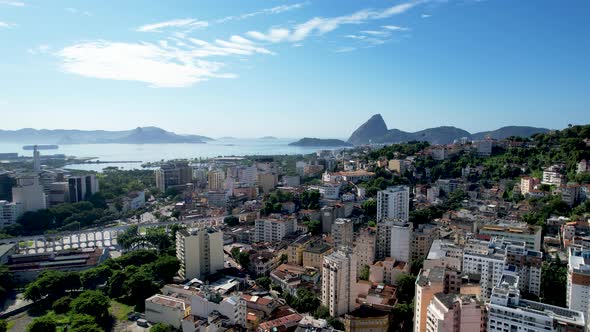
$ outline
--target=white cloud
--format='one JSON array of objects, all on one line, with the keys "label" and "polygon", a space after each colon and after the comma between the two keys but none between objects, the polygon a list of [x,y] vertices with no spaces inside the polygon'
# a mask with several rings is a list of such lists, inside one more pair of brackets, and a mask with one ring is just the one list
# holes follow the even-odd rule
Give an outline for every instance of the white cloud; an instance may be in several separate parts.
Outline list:
[{"label": "white cloud", "polygon": [[17,26],[16,25],[16,24],[5,22],[0,21],[0,29],[3,28],[9,29]]},{"label": "white cloud", "polygon": [[250,31],[246,33],[249,37],[262,41],[266,41],[275,43],[279,42],[284,41],[290,36],[290,31],[287,29],[279,28],[269,29],[269,32],[265,34],[257,31]]},{"label": "white cloud", "polygon": [[186,28],[190,29],[208,27],[209,23],[205,21],[201,21],[194,19],[178,19],[174,20],[167,21],[151,24],[140,26],[135,30],[142,32],[161,32],[162,29],[178,27]]},{"label": "white cloud", "polygon": [[28,53],[33,55],[42,54],[49,52],[51,48],[51,46],[46,44],[41,44],[34,48],[31,48],[27,50]]},{"label": "white cloud", "polygon": [[5,5],[17,7],[23,7],[27,5],[23,2],[19,1],[3,0],[0,0],[0,5]]},{"label": "white cloud", "polygon": [[64,48],[56,54],[63,59],[62,68],[67,72],[94,78],[128,81],[136,81],[148,83],[155,87],[184,87],[213,78],[234,78],[235,74],[222,73],[223,64],[217,62],[200,60],[193,56],[188,52],[178,52],[173,49],[149,43],[124,43],[105,41],[97,41],[78,44]]},{"label": "white cloud", "polygon": [[361,31],[361,32],[368,35],[377,36],[386,36],[390,35],[390,32],[388,31],[383,31],[369,30],[368,30]]},{"label": "white cloud", "polygon": [[363,35],[357,35],[349,34],[351,35],[346,35],[343,37],[352,39],[361,40],[366,39],[367,37]]},{"label": "white cloud", "polygon": [[333,52],[340,53],[346,53],[351,52],[356,50],[356,48],[354,47],[342,47],[337,49]]},{"label": "white cloud", "polygon": [[433,15],[427,14],[423,14],[422,13],[421,18],[428,18],[432,16]]},{"label": "white cloud", "polygon": [[[273,42],[280,42],[284,41],[299,42],[314,34],[322,35],[335,30],[342,25],[362,24],[368,21],[388,18],[405,12],[425,1],[414,1],[400,4],[380,10],[372,10],[366,9],[358,11],[349,15],[341,16],[330,18],[316,17],[297,25],[291,30],[283,28],[279,29],[275,28],[270,30],[266,33],[254,31],[247,32],[249,36],[259,40]],[[278,31],[280,31],[280,36],[276,36]]]},{"label": "white cloud", "polygon": [[160,40],[155,43],[130,43],[106,41],[102,40],[82,43],[66,47],[55,54],[63,60],[62,69],[67,72],[94,78],[144,82],[156,87],[186,87],[213,78],[234,78],[235,74],[221,72],[226,65],[218,61],[204,60],[206,58],[236,56],[250,56],[256,54],[275,54],[267,49],[257,45],[250,40],[240,36],[231,36],[229,40],[217,39],[213,42],[205,41],[193,38],[188,38],[181,41],[172,39],[172,44],[165,40]]},{"label": "white cloud", "polygon": [[261,15],[265,15],[278,14],[298,9],[302,8],[311,2],[303,2],[287,5],[281,5],[270,8],[268,8],[257,11],[234,16],[227,16],[223,18],[219,19],[214,22],[218,23],[224,23],[230,21],[242,20],[245,19]]},{"label": "white cloud", "polygon": [[393,25],[383,25],[382,28],[393,31],[409,31],[410,29],[406,27],[397,26]]},{"label": "white cloud", "polygon": [[65,8],[65,10],[72,14],[78,14],[86,16],[92,16],[92,14],[88,11],[80,10],[76,8],[68,7],[69,8]]}]

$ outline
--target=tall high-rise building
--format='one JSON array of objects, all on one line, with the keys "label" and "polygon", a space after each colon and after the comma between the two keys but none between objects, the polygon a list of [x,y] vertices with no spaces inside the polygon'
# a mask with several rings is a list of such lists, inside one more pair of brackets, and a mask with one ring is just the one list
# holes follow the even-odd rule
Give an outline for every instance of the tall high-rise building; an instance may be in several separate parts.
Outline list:
[{"label": "tall high-rise building", "polygon": [[22,177],[17,180],[17,186],[13,187],[12,190],[13,202],[22,204],[22,212],[36,211],[47,208],[46,196],[41,185],[40,186],[38,176],[26,176]]},{"label": "tall high-rise building", "polygon": [[71,176],[67,178],[69,195],[69,202],[73,203],[83,201],[89,199],[91,196],[99,191],[99,185],[95,175],[90,173],[89,175],[75,176]]},{"label": "tall high-rise building", "polygon": [[15,184],[15,180],[11,175],[11,173],[7,172],[0,171],[0,200],[12,201],[12,188]]},{"label": "tall high-rise building", "polygon": [[219,170],[213,170],[215,171],[210,171],[207,176],[208,176],[208,189],[211,191],[223,191],[224,189],[225,174],[223,171]]},{"label": "tall high-rise building", "polygon": [[377,193],[377,223],[378,223],[386,219],[397,219],[405,221],[409,220],[409,186],[392,186]]},{"label": "tall high-rise building", "polygon": [[469,295],[447,294],[441,292],[435,294],[427,309],[427,321],[426,332],[484,332],[486,329],[485,312],[485,305],[474,295]]},{"label": "tall high-rise building", "polygon": [[22,203],[15,203],[9,202],[5,200],[0,200],[0,229],[11,225],[15,223],[22,213]]},{"label": "tall high-rise building", "polygon": [[445,268],[439,267],[420,271],[416,281],[414,311],[414,332],[426,332],[427,313],[427,309],[435,294],[445,291]]},{"label": "tall high-rise building", "polygon": [[188,164],[188,162],[171,162],[161,166],[160,169],[155,170],[156,184],[157,188],[162,192],[164,192],[170,188],[178,186],[182,186],[192,182],[192,168]]},{"label": "tall high-rise building", "polygon": [[404,220],[396,220],[386,219],[377,224],[377,251],[376,253],[377,259],[381,260],[387,257],[391,257],[398,261],[410,262],[410,247],[411,231],[412,225]]},{"label": "tall high-rise building", "polygon": [[207,276],[216,272],[224,267],[223,240],[223,232],[208,228],[206,229],[190,230],[182,229],[177,232],[176,237],[176,255],[180,262],[179,276],[184,279],[191,279],[195,278],[203,280]]},{"label": "tall high-rise building", "polygon": [[356,299],[354,292],[354,286],[356,282],[356,272],[357,266],[355,256],[348,247],[342,250],[338,250],[329,255],[325,256],[322,267],[322,304],[327,307],[331,316],[336,317],[340,316],[354,310]]},{"label": "tall high-rise building", "polygon": [[37,145],[34,146],[33,157],[33,168],[35,173],[38,174],[41,172],[41,166],[40,153]]},{"label": "tall high-rise building", "polygon": [[296,219],[273,219],[269,218],[267,219],[261,219],[255,220],[255,242],[277,242],[282,240],[285,236],[295,232],[297,225]]},{"label": "tall high-rise building", "polygon": [[419,261],[427,256],[433,241],[438,235],[438,229],[435,225],[429,224],[421,224],[417,225],[410,225],[411,232],[410,245],[410,261],[414,262]]},{"label": "tall high-rise building", "polygon": [[348,247],[352,248],[353,244],[353,225],[352,220],[344,218],[339,218],[335,220],[332,226],[332,235],[334,243],[334,247],[337,248],[344,247]]},{"label": "tall high-rise building", "polygon": [[376,240],[376,235],[374,231],[369,228],[364,228],[360,233],[356,240],[355,245],[353,251],[357,258],[357,275],[361,273],[362,269],[366,266],[371,266],[375,260]]},{"label": "tall high-rise building", "polygon": [[573,310],[537,302],[522,299],[518,284],[518,276],[511,274],[504,274],[498,284],[493,289],[488,308],[487,331],[516,331],[539,332],[547,331],[580,332],[585,331],[585,318],[581,311]]},{"label": "tall high-rise building", "polygon": [[589,314],[590,306],[590,250],[573,247],[569,247],[567,287],[567,294],[566,298],[568,309],[577,310],[582,312],[587,320],[590,320]]}]

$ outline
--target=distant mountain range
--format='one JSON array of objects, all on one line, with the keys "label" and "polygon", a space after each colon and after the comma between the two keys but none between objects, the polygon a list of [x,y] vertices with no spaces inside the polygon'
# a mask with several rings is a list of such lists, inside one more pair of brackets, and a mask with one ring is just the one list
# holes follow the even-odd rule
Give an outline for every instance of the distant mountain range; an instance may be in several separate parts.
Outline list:
[{"label": "distant mountain range", "polygon": [[444,126],[426,129],[415,132],[407,132],[396,129],[388,129],[385,122],[380,114],[376,114],[354,131],[348,140],[348,143],[359,145],[373,143],[397,143],[411,141],[426,141],[432,144],[447,144],[451,143],[456,139],[466,137],[470,139],[477,140],[482,139],[488,136],[495,139],[503,139],[507,137],[514,136],[528,137],[537,133],[545,133],[550,131],[549,129],[523,126],[511,126],[505,127],[492,131],[480,132],[472,134],[465,130],[450,126]]},{"label": "distant mountain range", "polygon": [[50,130],[42,129],[40,130],[27,128],[13,131],[7,130],[0,130],[0,142],[15,142],[25,144],[103,144],[108,143],[131,144],[156,144],[179,143],[205,143],[213,139],[204,136],[192,135],[180,135],[155,127],[139,127],[135,129],[124,131],[110,131],[98,130],[94,131],[76,130]]},{"label": "distant mountain range", "polygon": [[312,138],[306,137],[294,142],[288,144],[291,146],[314,147],[345,147],[352,146],[352,144],[338,139],[326,139]]}]

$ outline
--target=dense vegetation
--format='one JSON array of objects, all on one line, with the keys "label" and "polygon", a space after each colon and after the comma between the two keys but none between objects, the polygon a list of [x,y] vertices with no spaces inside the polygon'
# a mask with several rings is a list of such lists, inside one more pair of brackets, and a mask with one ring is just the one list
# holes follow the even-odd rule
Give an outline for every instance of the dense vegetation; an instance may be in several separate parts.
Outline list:
[{"label": "dense vegetation", "polygon": [[[121,213],[122,197],[132,191],[141,190],[149,190],[146,194],[157,193],[153,171],[143,170],[133,170],[125,171],[107,168],[103,174],[96,174],[99,182],[100,191],[92,196],[86,201],[60,204],[51,208],[23,214],[16,223],[1,230],[0,238],[7,237],[37,235],[52,231],[60,232],[77,230],[82,228],[99,226],[122,217],[131,217],[142,212],[140,211],[130,211],[126,213]],[[107,201],[113,201],[116,211],[108,210]]]},{"label": "dense vegetation", "polygon": [[[126,254],[116,259],[109,259],[97,267],[80,272],[64,272],[51,270],[43,271],[36,280],[27,285],[24,292],[24,298],[36,302],[38,307],[47,311],[45,315],[35,320],[29,327],[29,331],[36,331],[41,328],[50,329],[59,321],[61,325],[69,326],[68,331],[102,331],[110,327],[112,320],[108,311],[111,299],[130,305],[134,305],[137,311],[143,311],[145,299],[158,292],[163,285],[172,281],[180,266],[176,257],[164,254],[159,254],[154,250],[138,250]],[[90,321],[86,316],[91,317]]]}]

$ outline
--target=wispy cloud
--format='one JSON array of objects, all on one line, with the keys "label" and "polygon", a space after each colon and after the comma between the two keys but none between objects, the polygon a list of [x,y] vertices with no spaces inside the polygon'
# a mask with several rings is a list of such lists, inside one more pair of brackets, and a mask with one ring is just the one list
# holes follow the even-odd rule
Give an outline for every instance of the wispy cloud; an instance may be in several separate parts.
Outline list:
[{"label": "wispy cloud", "polygon": [[218,23],[224,23],[230,21],[242,20],[245,19],[261,15],[267,15],[278,14],[298,9],[302,8],[311,3],[308,1],[293,4],[289,4],[281,5],[252,12],[233,16],[227,16],[223,18],[219,19],[214,22]]},{"label": "wispy cloud", "polygon": [[393,25],[385,25],[381,27],[387,30],[394,31],[409,31],[410,29],[406,27],[397,26]]},{"label": "wispy cloud", "polygon": [[92,78],[145,82],[155,87],[185,87],[214,78],[233,78],[238,76],[221,70],[226,66],[222,62],[204,59],[212,57],[237,56],[247,56],[255,54],[275,54],[267,49],[255,45],[252,41],[240,36],[233,36],[228,40],[216,39],[213,43],[189,37],[183,47],[172,46],[165,40],[161,40],[157,43],[128,43],[105,41],[86,42],[70,46],[61,50],[56,54],[63,60],[62,67],[64,71]]},{"label": "wispy cloud", "polygon": [[0,29],[7,28],[5,29],[9,29],[17,26],[16,25],[16,24],[5,22],[0,21]]},{"label": "wispy cloud", "polygon": [[23,7],[27,5],[23,2],[19,1],[3,0],[0,0],[0,5],[6,5],[16,7]]},{"label": "wispy cloud", "polygon": [[27,52],[32,55],[42,54],[47,53],[51,50],[51,46],[46,44],[42,44],[40,45],[36,46],[38,47],[28,49]]},{"label": "wispy cloud", "polygon": [[205,21],[201,21],[194,19],[177,19],[175,20],[165,21],[152,24],[144,25],[137,28],[136,30],[142,32],[160,32],[165,29],[170,28],[186,28],[190,29],[208,27],[209,23]]},{"label": "wispy cloud", "polygon": [[421,18],[428,18],[432,16],[433,15],[427,14],[423,14],[422,13]]},{"label": "wispy cloud", "polygon": [[374,10],[366,9],[358,11],[349,15],[341,16],[330,18],[316,17],[297,25],[291,29],[280,29],[274,28],[265,33],[257,31],[249,31],[247,34],[251,37],[261,41],[280,42],[285,41],[298,42],[303,40],[313,34],[321,35],[336,30],[342,25],[362,24],[368,21],[388,18],[405,12],[425,1],[414,1],[400,4],[380,10]]},{"label": "wispy cloud", "polygon": [[80,10],[76,8],[70,7],[64,9],[71,14],[77,14],[87,16],[92,16],[92,14],[88,11]]}]

